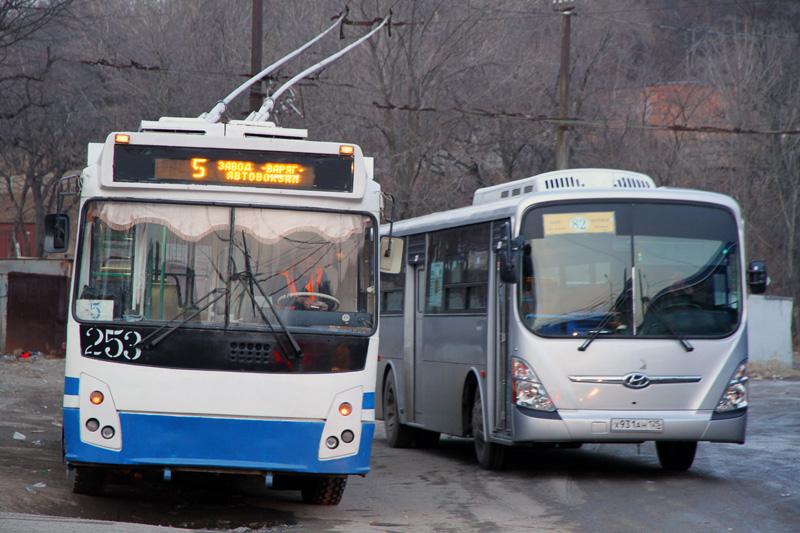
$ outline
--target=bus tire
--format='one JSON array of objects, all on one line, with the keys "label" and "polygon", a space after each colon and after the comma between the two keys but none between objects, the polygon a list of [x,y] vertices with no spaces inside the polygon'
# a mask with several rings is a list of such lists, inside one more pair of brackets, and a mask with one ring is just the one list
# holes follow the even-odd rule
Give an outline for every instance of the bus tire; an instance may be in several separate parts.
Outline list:
[{"label": "bus tire", "polygon": [[73,484],[72,489],[73,493],[94,496],[102,494],[105,483],[105,473],[104,469],[97,467],[89,467],[79,466],[74,468]]},{"label": "bus tire", "polygon": [[677,442],[669,441],[656,441],[656,448],[659,461],[664,470],[676,472],[686,471],[692,466],[695,456],[698,442],[694,441]]},{"label": "bus tire", "polygon": [[415,447],[422,449],[434,448],[438,446],[440,438],[440,433],[433,431],[415,428],[413,438]]},{"label": "bus tire", "polygon": [[307,480],[305,485],[301,490],[302,498],[304,502],[316,505],[338,505],[342,498],[347,482],[347,476],[321,476],[311,478]]},{"label": "bus tire", "polygon": [[385,432],[388,445],[392,448],[404,448],[409,447],[412,443],[414,435],[413,429],[405,425],[400,422],[398,402],[397,399],[397,389],[393,373],[389,373],[384,384],[383,397],[383,412]]},{"label": "bus tire", "polygon": [[471,421],[475,453],[478,464],[484,469],[489,470],[498,470],[503,468],[505,460],[505,447],[499,444],[487,441],[484,434],[483,413],[481,396],[480,391],[476,390],[472,410]]}]

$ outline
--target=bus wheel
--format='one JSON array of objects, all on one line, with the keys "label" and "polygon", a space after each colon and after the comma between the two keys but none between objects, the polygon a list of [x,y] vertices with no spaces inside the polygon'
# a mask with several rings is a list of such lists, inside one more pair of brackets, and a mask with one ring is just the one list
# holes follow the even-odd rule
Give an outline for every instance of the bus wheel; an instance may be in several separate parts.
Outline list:
[{"label": "bus wheel", "polygon": [[393,448],[404,448],[410,446],[414,435],[411,428],[400,423],[398,401],[397,403],[396,384],[392,372],[384,384],[383,399],[383,412],[386,437],[388,445]]},{"label": "bus wheel", "polygon": [[697,441],[684,442],[657,441],[656,448],[659,461],[663,469],[676,472],[688,470],[692,465],[695,457],[697,446]]},{"label": "bus wheel", "polygon": [[499,444],[490,442],[485,440],[483,418],[482,402],[480,392],[476,390],[472,411],[471,421],[474,440],[474,447],[477,461],[482,468],[489,470],[498,470],[503,468],[505,456],[505,447]]},{"label": "bus wheel", "polygon": [[73,485],[72,489],[74,493],[88,495],[101,495],[105,482],[105,473],[104,469],[97,467],[85,467],[79,466],[74,469]]},{"label": "bus wheel", "polygon": [[347,482],[347,476],[323,476],[317,477],[309,478],[302,490],[302,498],[304,502],[317,505],[338,505],[342,498]]}]

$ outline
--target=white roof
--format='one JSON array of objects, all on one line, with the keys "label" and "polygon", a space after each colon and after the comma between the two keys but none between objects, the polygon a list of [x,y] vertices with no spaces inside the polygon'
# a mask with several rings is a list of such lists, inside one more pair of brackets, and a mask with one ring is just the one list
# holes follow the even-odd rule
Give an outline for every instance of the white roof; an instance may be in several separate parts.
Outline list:
[{"label": "white roof", "polygon": [[[723,194],[692,189],[636,187],[617,187],[593,188],[585,179],[584,185],[524,193],[510,198],[439,212],[395,222],[392,229],[394,235],[401,236],[506,218],[516,218],[532,205],[554,202],[577,201],[652,200],[697,203],[708,203],[720,205],[733,211],[738,220],[740,220],[740,210],[735,200]],[[547,173],[533,178],[551,179],[555,173]],[[511,182],[503,187],[519,186],[519,182]],[[382,233],[388,233],[388,224],[383,224]],[[494,186],[495,192],[503,189],[499,186]],[[648,179],[649,183],[653,183],[651,178],[638,174]],[[578,169],[595,171],[598,169]],[[624,172],[622,171],[604,171],[608,172]]]}]

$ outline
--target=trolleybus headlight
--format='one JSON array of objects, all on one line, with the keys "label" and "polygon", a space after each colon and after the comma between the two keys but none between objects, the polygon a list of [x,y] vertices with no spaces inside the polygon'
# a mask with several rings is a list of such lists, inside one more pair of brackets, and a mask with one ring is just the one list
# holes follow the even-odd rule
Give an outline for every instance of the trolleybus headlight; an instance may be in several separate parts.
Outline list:
[{"label": "trolleybus headlight", "polygon": [[342,402],[344,403],[341,403],[338,409],[340,415],[345,416],[349,416],[352,412],[352,406],[351,404],[347,402]]},{"label": "trolleybus headlight", "polygon": [[115,433],[115,431],[113,427],[109,426],[104,426],[101,431],[101,436],[106,439],[110,439],[114,437]]},{"label": "trolleybus headlight", "polygon": [[512,400],[516,405],[532,409],[551,412],[556,410],[553,403],[539,379],[526,363],[520,359],[516,358],[512,358]]},{"label": "trolleybus headlight", "polygon": [[349,430],[346,430],[342,432],[341,437],[342,441],[346,443],[351,443],[354,439],[354,435],[353,431]]},{"label": "trolleybus headlight", "polygon": [[89,418],[86,422],[85,426],[88,431],[93,432],[98,430],[100,424],[98,420],[94,418]]},{"label": "trolleybus headlight", "polygon": [[717,412],[727,412],[748,407],[748,385],[747,366],[746,362],[742,362],[737,368],[730,380],[715,410]]},{"label": "trolleybus headlight", "polygon": [[339,440],[334,436],[329,436],[326,440],[326,446],[330,449],[335,449],[339,444]]},{"label": "trolleybus headlight", "polygon": [[94,391],[90,394],[89,398],[90,402],[95,405],[100,405],[104,400],[104,396],[102,392],[98,391]]}]

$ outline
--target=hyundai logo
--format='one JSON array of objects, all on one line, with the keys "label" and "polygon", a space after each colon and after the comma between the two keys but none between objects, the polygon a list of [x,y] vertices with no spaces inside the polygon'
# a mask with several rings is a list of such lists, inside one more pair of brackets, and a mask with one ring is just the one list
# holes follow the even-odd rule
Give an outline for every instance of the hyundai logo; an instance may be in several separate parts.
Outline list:
[{"label": "hyundai logo", "polygon": [[633,389],[641,389],[646,387],[650,385],[651,381],[649,377],[645,374],[637,372],[633,372],[628,374],[623,377],[623,386]]}]

